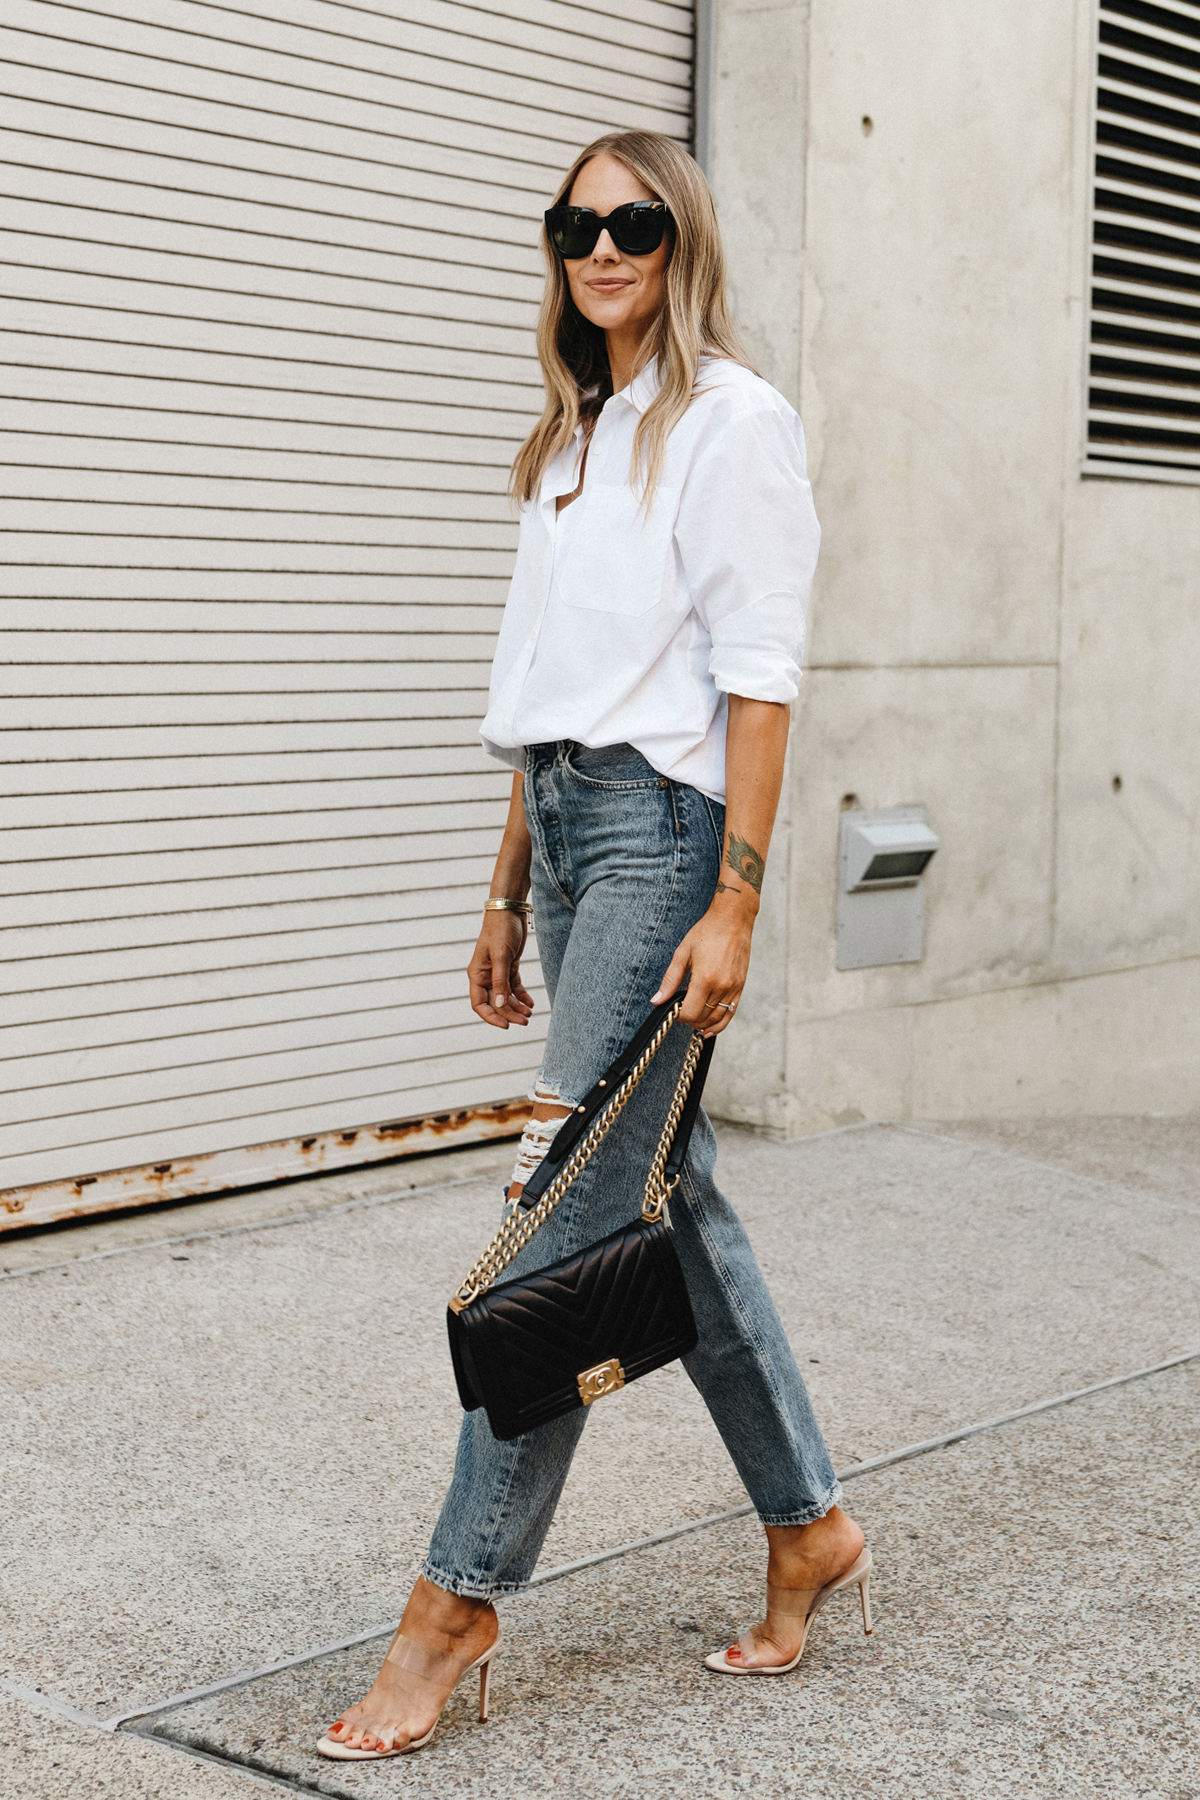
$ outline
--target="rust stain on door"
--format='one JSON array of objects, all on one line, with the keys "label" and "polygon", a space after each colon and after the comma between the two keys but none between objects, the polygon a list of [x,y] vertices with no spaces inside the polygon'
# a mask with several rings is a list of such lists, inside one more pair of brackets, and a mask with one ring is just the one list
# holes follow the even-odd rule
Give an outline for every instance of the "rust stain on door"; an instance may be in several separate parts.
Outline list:
[{"label": "rust stain on door", "polygon": [[447,1148],[519,1136],[533,1108],[526,1097],[488,1104],[214,1153],[0,1191],[0,1232],[183,1198],[198,1198],[304,1175],[393,1160]]}]

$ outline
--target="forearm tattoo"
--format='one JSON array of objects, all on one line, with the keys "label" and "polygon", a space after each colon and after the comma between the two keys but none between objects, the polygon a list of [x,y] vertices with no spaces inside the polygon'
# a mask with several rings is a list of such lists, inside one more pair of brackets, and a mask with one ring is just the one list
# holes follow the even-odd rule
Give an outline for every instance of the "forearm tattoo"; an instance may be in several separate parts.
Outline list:
[{"label": "forearm tattoo", "polygon": [[[756,893],[760,894],[765,870],[765,857],[744,840],[730,833],[726,852],[726,864],[736,873],[741,876]],[[722,891],[724,884],[718,883],[718,891]]]}]

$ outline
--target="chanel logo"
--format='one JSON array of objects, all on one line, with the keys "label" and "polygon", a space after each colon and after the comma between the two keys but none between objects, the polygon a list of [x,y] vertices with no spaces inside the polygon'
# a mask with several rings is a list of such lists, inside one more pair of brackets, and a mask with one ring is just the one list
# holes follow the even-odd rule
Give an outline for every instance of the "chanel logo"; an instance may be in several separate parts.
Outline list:
[{"label": "chanel logo", "polygon": [[601,1364],[580,1373],[577,1377],[581,1403],[586,1406],[608,1393],[616,1391],[625,1385],[625,1375],[618,1359],[612,1358]]}]

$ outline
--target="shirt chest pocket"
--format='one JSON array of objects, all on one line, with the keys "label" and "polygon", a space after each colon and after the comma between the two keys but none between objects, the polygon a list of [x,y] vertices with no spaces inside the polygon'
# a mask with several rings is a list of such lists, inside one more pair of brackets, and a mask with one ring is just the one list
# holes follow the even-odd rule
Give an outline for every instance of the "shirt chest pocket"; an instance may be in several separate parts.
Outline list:
[{"label": "shirt chest pocket", "polygon": [[662,601],[680,492],[660,486],[648,514],[628,485],[585,484],[584,494],[575,504],[581,508],[557,583],[560,596],[565,605],[576,609],[628,615],[644,614]]}]

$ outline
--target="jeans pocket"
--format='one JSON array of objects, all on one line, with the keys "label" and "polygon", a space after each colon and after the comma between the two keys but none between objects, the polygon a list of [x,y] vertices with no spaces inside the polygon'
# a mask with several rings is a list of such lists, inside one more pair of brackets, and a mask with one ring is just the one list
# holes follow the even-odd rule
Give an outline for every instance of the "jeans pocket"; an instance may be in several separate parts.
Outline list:
[{"label": "jeans pocket", "polygon": [[655,770],[641,754],[628,744],[619,744],[595,749],[574,743],[564,757],[565,768],[572,778],[584,786],[597,790],[615,792],[667,789],[670,783]]}]

